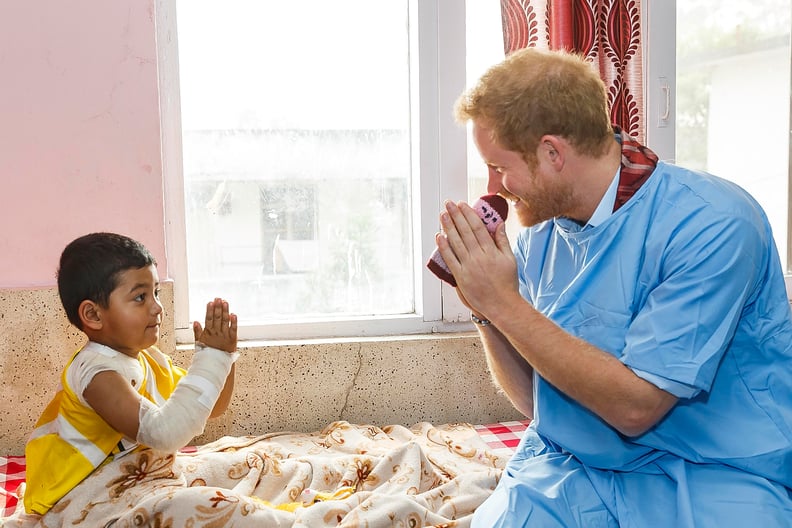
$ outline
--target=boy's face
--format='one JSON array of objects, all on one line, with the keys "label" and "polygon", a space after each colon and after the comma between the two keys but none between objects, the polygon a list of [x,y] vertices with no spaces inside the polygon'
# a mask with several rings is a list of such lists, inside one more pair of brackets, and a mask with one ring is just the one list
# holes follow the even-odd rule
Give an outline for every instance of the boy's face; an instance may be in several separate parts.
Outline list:
[{"label": "boy's face", "polygon": [[109,296],[108,307],[100,307],[102,326],[97,340],[103,344],[129,356],[136,357],[140,351],[157,343],[163,308],[159,300],[159,280],[156,268],[152,265],[144,268],[127,270],[120,273],[118,277],[119,283]]}]

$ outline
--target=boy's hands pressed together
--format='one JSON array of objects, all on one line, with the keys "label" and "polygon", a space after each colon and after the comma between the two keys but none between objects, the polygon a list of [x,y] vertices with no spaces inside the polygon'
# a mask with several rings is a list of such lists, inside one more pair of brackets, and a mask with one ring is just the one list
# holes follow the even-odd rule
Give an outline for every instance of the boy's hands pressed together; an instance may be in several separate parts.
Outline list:
[{"label": "boy's hands pressed together", "polygon": [[229,312],[228,302],[220,298],[216,298],[207,304],[204,327],[196,320],[193,324],[193,329],[196,343],[200,343],[206,346],[232,353],[236,351],[237,347],[237,315]]}]

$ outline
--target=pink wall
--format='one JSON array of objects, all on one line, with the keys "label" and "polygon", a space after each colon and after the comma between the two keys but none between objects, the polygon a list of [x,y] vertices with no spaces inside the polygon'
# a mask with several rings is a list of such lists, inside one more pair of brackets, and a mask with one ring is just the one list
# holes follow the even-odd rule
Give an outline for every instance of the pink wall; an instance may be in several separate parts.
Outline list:
[{"label": "pink wall", "polygon": [[0,288],[54,285],[59,254],[67,242],[90,231],[116,231],[142,241],[158,260],[161,280],[168,276],[165,248],[164,208],[156,61],[154,1],[122,0],[27,0],[0,2]]}]

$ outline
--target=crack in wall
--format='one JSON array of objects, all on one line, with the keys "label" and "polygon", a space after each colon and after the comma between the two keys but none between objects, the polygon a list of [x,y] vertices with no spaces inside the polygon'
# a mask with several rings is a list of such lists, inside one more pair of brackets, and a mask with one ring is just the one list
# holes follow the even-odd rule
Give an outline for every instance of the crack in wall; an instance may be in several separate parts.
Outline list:
[{"label": "crack in wall", "polygon": [[345,415],[347,411],[349,400],[353,390],[355,389],[357,381],[363,366],[363,361],[362,346],[358,343],[357,352],[358,364],[350,385],[347,390],[345,396],[343,405],[339,415],[339,420],[345,420]]}]

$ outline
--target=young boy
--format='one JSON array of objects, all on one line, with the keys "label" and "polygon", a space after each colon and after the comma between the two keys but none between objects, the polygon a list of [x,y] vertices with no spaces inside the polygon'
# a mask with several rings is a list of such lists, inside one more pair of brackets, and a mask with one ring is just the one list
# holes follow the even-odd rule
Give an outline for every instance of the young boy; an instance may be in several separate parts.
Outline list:
[{"label": "young boy", "polygon": [[24,505],[28,513],[44,514],[60,499],[100,465],[141,445],[164,451],[177,451],[202,432],[208,418],[222,414],[228,406],[233,389],[237,339],[237,316],[229,312],[227,301],[217,298],[207,304],[204,326],[193,322],[196,350],[189,370],[174,366],[170,358],[156,348],[163,309],[159,299],[159,281],[155,260],[143,245],[125,236],[109,233],[93,233],[74,240],[63,251],[57,276],[59,295],[70,322],[87,335],[88,343],[74,355],[62,374],[58,391],[39,419],[25,449],[27,467]]}]

